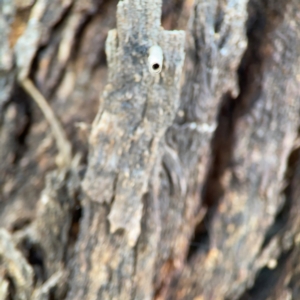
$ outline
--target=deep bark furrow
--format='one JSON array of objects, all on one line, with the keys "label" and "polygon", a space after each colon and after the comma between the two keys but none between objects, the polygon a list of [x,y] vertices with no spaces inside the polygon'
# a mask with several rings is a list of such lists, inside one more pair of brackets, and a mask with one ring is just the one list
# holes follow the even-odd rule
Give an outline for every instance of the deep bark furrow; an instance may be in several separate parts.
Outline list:
[{"label": "deep bark furrow", "polygon": [[286,172],[286,186],[283,193],[284,202],[273,223],[266,234],[264,242],[260,251],[260,256],[264,257],[266,252],[268,253],[267,262],[267,266],[263,267],[257,274],[254,282],[250,289],[245,291],[239,300],[265,299],[267,298],[279,300],[285,297],[291,297],[296,300],[298,296],[298,280],[294,281],[290,276],[291,273],[295,278],[299,275],[297,269],[299,265],[298,257],[299,257],[298,233],[299,223],[298,213],[300,208],[299,205],[299,161],[299,148],[295,148],[289,156],[288,165]]},{"label": "deep bark furrow", "polygon": [[[299,95],[296,90],[296,78],[290,80],[288,76],[283,79],[281,67],[289,68],[294,75],[295,66],[299,65],[299,48],[292,49],[288,46],[293,40],[297,40],[297,31],[291,30],[288,38],[290,42],[284,41],[284,50],[278,46],[282,37],[280,32],[290,26],[291,12],[296,3],[280,3],[252,1],[249,5],[248,36],[248,48],[241,63],[239,73],[240,95],[235,99],[229,98],[227,108],[230,108],[225,115],[219,124],[213,144],[214,153],[214,162],[205,191],[206,204],[211,206],[200,230],[208,230],[210,241],[210,249],[207,254],[200,252],[198,258],[195,253],[191,265],[185,269],[179,282],[178,293],[181,300],[183,291],[189,290],[188,298],[192,295],[207,298],[220,298],[236,299],[245,287],[247,281],[251,281],[262,261],[258,259],[256,264],[250,267],[257,256],[266,231],[273,221],[277,209],[281,206],[282,200],[278,196],[281,190],[280,186],[284,179],[284,169],[296,135],[298,125],[297,118],[299,103]],[[281,66],[274,66],[273,60],[284,51],[289,52]],[[280,88],[275,93],[271,88],[280,77],[282,81]],[[287,127],[286,131],[278,124],[270,123],[271,115]],[[269,158],[276,154],[281,156],[280,164],[276,163]],[[289,83],[292,87],[286,91],[283,86]],[[228,141],[231,151],[228,156],[226,152]],[[214,278],[214,287],[209,285],[210,278]],[[219,258],[225,260],[221,267],[218,262]],[[175,293],[171,293],[170,299],[175,299]],[[273,147],[269,144],[268,139],[272,139]],[[237,288],[233,288],[238,280]],[[216,191],[218,184],[221,189]],[[235,143],[230,146],[230,141]],[[259,149],[260,153],[254,150]]]},{"label": "deep bark furrow", "polygon": [[[162,219],[170,220],[162,229],[161,241],[169,241],[160,244],[158,254],[157,263],[159,270],[156,275],[155,283],[160,292],[157,292],[157,297],[164,297],[168,289],[174,290],[173,285],[169,286],[171,279],[164,282],[164,278],[171,278],[178,275],[185,263],[190,241],[194,232],[195,227],[203,215],[201,193],[208,167],[210,163],[210,142],[216,125],[216,117],[222,96],[228,91],[237,92],[236,72],[243,52],[246,46],[244,27],[246,19],[246,1],[236,1],[232,3],[221,1],[213,1],[209,4],[205,1],[195,1],[194,11],[191,17],[187,41],[187,55],[185,65],[185,81],[182,92],[180,109],[174,124],[167,132],[166,139],[168,146],[172,151],[165,151],[165,160],[173,161],[173,164],[168,164],[168,174],[172,174],[172,183],[164,183],[168,180],[164,175],[160,189],[160,199],[162,214]],[[218,28],[219,32],[214,32],[217,14],[221,8],[224,17]],[[171,193],[170,187],[183,193]],[[191,248],[195,246],[196,241],[191,241]],[[222,38],[225,42],[220,46]]]}]

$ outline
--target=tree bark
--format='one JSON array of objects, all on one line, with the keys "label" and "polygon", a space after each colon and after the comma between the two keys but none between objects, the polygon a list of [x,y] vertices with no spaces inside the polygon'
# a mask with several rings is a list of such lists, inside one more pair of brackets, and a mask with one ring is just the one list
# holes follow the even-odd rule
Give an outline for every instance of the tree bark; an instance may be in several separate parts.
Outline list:
[{"label": "tree bark", "polygon": [[[209,0],[175,0],[125,0],[121,1],[39,0],[14,1],[4,0],[0,2],[0,299],[147,299],[228,300],[299,299],[299,172],[300,40],[300,4],[298,0]],[[163,67],[161,73],[154,75],[149,71],[148,60],[149,48],[159,44],[163,53]],[[57,120],[67,147],[72,146],[72,153],[62,150],[53,127],[53,119]],[[36,97],[47,99],[45,110],[40,110]],[[25,82],[34,82],[31,89]]]}]

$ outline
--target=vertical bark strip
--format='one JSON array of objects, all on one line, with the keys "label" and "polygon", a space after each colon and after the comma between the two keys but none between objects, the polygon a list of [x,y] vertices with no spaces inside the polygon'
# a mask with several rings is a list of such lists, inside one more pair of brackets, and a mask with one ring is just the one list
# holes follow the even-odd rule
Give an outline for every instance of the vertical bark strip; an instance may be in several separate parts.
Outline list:
[{"label": "vertical bark strip", "polygon": [[[185,68],[185,78],[182,90],[180,109],[175,121],[169,129],[166,136],[167,145],[164,150],[163,161],[163,166],[159,180],[159,190],[161,218],[163,223],[156,268],[155,285],[157,299],[164,299],[168,290],[175,290],[171,284],[173,278],[179,274],[186,262],[186,257],[200,248],[206,246],[202,238],[202,232],[207,226],[201,222],[207,206],[202,199],[202,192],[206,179],[207,169],[211,162],[211,140],[215,132],[218,110],[221,103],[230,96],[238,93],[237,70],[247,44],[245,26],[247,18],[247,0],[225,1],[212,1],[196,0],[194,4],[193,12],[190,19],[187,37]],[[219,187],[216,183],[213,191],[217,194]],[[227,149],[223,148],[223,156],[227,156]],[[225,139],[228,143],[227,137],[221,136],[220,139]],[[223,168],[222,161],[218,167]],[[216,199],[214,194],[211,199]]]},{"label": "vertical bark strip", "polygon": [[[119,1],[117,12],[117,29],[110,31],[106,45],[109,70],[109,81],[103,93],[103,107],[94,121],[90,138],[90,151],[88,168],[82,185],[87,196],[85,200],[85,211],[78,246],[78,259],[69,299],[91,299],[92,295],[98,294],[98,299],[151,299],[151,289],[142,293],[139,287],[145,279],[150,287],[154,268],[149,257],[147,270],[151,273],[145,273],[145,269],[139,269],[140,274],[136,274],[135,266],[139,257],[136,249],[144,250],[136,247],[141,231],[141,223],[143,215],[143,195],[147,192],[149,179],[158,156],[161,139],[174,118],[179,104],[179,95],[180,79],[184,57],[184,33],[179,31],[167,32],[160,27],[161,1],[146,0],[141,2],[136,0]],[[149,71],[147,62],[148,50],[153,44],[162,47],[164,59],[162,72],[158,75],[152,76]],[[157,207],[152,213],[157,214]],[[149,202],[152,197],[146,197]]]},{"label": "vertical bark strip", "polygon": [[[170,299],[237,299],[247,286],[251,285],[258,270],[268,263],[271,258],[262,249],[265,236],[283,202],[281,192],[285,183],[285,173],[289,154],[292,150],[297,136],[300,101],[298,72],[299,64],[299,33],[296,24],[290,20],[296,20],[299,3],[282,1],[254,1],[249,2],[248,39],[248,46],[239,69],[240,94],[236,97],[229,97],[224,103],[219,115],[219,125],[216,131],[213,144],[216,148],[214,153],[214,161],[211,171],[216,177],[211,176],[208,183],[215,202],[211,206],[211,218],[205,220],[209,241],[207,252],[200,248],[196,251],[177,282],[177,289],[170,290]],[[225,167],[220,174],[220,162],[228,141],[232,143]],[[216,185],[215,178],[219,181],[223,193],[216,198],[214,192]],[[275,263],[277,258],[273,256]]]}]

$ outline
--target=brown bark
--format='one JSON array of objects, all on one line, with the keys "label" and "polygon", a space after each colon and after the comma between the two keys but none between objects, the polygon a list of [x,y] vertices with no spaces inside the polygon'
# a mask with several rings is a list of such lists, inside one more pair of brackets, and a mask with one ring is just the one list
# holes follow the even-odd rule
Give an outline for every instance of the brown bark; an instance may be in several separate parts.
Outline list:
[{"label": "brown bark", "polygon": [[[10,1],[0,1],[0,299],[192,299],[196,300],[235,299],[299,299],[299,148],[298,137],[300,98],[299,80],[300,54],[300,1],[228,0],[188,0],[164,1],[161,9],[159,0],[87,1],[76,0],[54,1],[46,0]],[[161,45],[165,56],[161,75],[151,76],[147,65],[148,48],[155,44]],[[50,105],[45,108],[55,113],[44,116],[26,83],[32,81]],[[58,140],[49,123],[53,118],[59,120],[66,134],[66,145],[72,144],[72,155]],[[184,33],[185,37],[185,60],[183,64]]]}]

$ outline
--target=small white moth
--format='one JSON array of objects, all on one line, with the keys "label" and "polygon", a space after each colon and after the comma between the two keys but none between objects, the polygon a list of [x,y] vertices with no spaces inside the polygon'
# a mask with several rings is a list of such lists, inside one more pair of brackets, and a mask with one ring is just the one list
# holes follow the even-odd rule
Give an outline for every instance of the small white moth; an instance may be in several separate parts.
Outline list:
[{"label": "small white moth", "polygon": [[154,75],[160,73],[162,69],[163,61],[163,52],[160,46],[156,45],[154,45],[149,49],[148,64],[149,70],[152,75]]}]

